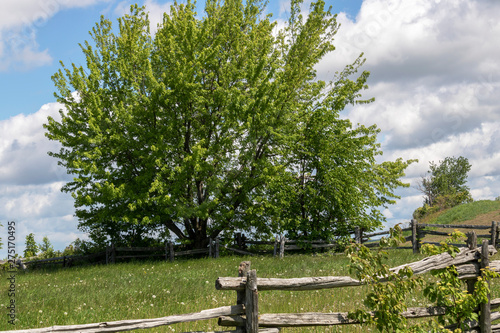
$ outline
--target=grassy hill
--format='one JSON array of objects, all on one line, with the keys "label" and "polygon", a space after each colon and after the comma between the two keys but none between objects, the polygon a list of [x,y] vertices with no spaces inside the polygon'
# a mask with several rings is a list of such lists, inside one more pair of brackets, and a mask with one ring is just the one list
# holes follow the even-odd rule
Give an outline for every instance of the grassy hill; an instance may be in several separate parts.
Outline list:
[{"label": "grassy hill", "polygon": [[490,225],[492,221],[500,221],[500,201],[482,200],[466,204],[461,205],[432,214],[420,220],[421,223],[442,224],[456,224],[485,225]]},{"label": "grassy hill", "polygon": [[[420,223],[450,225],[480,225],[491,226],[492,221],[500,222],[500,201],[485,200],[481,200],[447,209],[431,214],[417,221]],[[446,239],[448,237],[431,235],[426,235],[424,241],[427,242],[440,242]],[[449,233],[453,231],[448,228],[432,228],[430,229]],[[476,230],[476,234],[483,235],[489,232],[485,230]],[[472,231],[470,229],[458,228],[456,229],[462,232],[465,233]],[[406,245],[410,245],[409,241]]]}]

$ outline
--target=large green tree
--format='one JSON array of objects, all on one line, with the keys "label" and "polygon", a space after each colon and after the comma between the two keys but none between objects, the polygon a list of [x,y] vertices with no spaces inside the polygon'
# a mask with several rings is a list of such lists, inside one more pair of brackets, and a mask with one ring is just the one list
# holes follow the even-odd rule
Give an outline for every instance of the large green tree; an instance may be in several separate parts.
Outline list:
[{"label": "large green tree", "polygon": [[335,18],[322,0],[312,3],[307,18],[300,14],[301,1],[292,1],[288,23],[281,29],[264,14],[265,4],[257,0],[206,0],[204,16],[198,16],[193,3],[174,4],[154,35],[150,31],[148,18],[143,9],[133,5],[129,15],[120,18],[118,30],[114,30],[111,22],[103,18],[92,31],[93,43],[86,42],[81,46],[87,60],[86,66],[64,67],[52,77],[58,89],[56,96],[66,109],[60,111],[61,120],[50,118],[46,126],[48,138],[62,143],[61,151],[51,153],[75,178],[62,188],[74,196],[79,227],[95,240],[138,245],[145,240],[173,235],[197,248],[205,246],[209,238],[236,229],[263,234],[284,230],[297,237],[328,236],[350,224],[372,228],[380,225],[382,218],[377,208],[394,202],[393,189],[404,184],[399,180],[409,162],[400,160],[376,164],[375,157],[382,153],[376,141],[377,127],[352,126],[349,120],[340,118],[340,112],[349,104],[370,102],[361,100],[361,90],[366,88],[367,72],[356,74],[363,61],[361,57],[327,82],[317,79],[315,67],[326,54],[334,50],[333,37],[339,28]]}]

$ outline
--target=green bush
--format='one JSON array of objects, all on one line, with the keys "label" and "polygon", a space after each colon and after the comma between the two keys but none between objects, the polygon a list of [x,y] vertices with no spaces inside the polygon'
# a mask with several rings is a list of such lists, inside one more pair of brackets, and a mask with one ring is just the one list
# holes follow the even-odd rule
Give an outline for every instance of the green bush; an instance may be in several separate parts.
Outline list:
[{"label": "green bush", "polygon": [[469,192],[458,192],[452,194],[442,195],[438,196],[435,200],[433,205],[429,206],[428,204],[424,204],[424,206],[416,209],[413,214],[413,218],[420,219],[431,214],[463,204],[474,202]]}]

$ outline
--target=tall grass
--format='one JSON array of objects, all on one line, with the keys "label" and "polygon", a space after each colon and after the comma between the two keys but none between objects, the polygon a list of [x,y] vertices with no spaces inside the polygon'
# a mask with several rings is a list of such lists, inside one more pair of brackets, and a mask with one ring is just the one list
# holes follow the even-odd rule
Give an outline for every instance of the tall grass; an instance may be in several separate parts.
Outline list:
[{"label": "tall grass", "polygon": [[[258,276],[283,278],[313,276],[349,275],[348,260],[344,255],[290,255],[281,260],[270,257],[224,257],[217,259],[178,260],[173,263],[160,261],[119,263],[113,265],[46,270],[35,270],[27,273],[17,272],[16,301],[17,322],[14,328],[6,321],[6,315],[0,316],[0,330],[36,328],[57,325],[69,325],[130,319],[153,318],[199,311],[236,303],[235,291],[219,291],[214,288],[215,280],[220,276],[237,276],[238,262],[249,259]],[[365,286],[315,291],[259,291],[259,313],[329,312],[351,311],[363,306],[362,298],[366,291]],[[180,324],[145,330],[149,332],[181,332],[201,330],[222,330],[214,320]],[[283,332],[366,332],[358,325],[351,326],[287,329]],[[410,250],[391,250],[388,265],[393,266],[421,259],[421,255],[413,255]],[[0,303],[6,314],[7,293],[0,294]],[[413,299],[413,306],[427,305],[417,294]]]}]

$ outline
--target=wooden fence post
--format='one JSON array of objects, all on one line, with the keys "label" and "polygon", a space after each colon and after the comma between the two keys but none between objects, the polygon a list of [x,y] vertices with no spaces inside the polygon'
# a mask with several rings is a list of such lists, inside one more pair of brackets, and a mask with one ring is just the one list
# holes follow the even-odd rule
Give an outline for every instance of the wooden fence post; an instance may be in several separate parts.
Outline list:
[{"label": "wooden fence post", "polygon": [[418,241],[417,234],[418,227],[417,226],[418,223],[416,219],[412,219],[411,221],[412,233],[412,243],[413,253],[415,254],[419,253]]},{"label": "wooden fence post", "polygon": [[211,258],[212,258],[212,253],[213,241],[211,237],[209,239],[209,253],[208,257]]},{"label": "wooden fence post", "polygon": [[500,224],[497,220],[495,223],[496,223],[496,239],[495,244],[498,244],[498,242],[500,234]]},{"label": "wooden fence post", "polygon": [[246,323],[246,333],[258,333],[258,298],[257,281],[256,270],[252,270],[247,273],[247,279],[245,292],[246,294],[245,301]]},{"label": "wooden fence post", "polygon": [[109,263],[109,259],[110,247],[108,246],[107,245],[105,253],[106,259],[106,265],[110,264]]},{"label": "wooden fence post", "polygon": [[168,261],[168,254],[169,250],[168,249],[168,244],[170,243],[166,242],[165,245],[165,261]]},{"label": "wooden fence post", "polygon": [[417,239],[416,244],[417,242],[418,253],[420,253],[420,251],[422,244],[420,243],[422,243],[425,236],[424,229],[421,225],[420,227],[417,221]]},{"label": "wooden fence post", "polygon": [[173,262],[175,258],[174,247],[172,242],[169,242],[169,253],[170,261]]},{"label": "wooden fence post", "polygon": [[220,241],[219,237],[217,237],[215,243],[215,258],[219,258],[219,253]]},{"label": "wooden fence post", "polygon": [[361,242],[361,230],[359,226],[356,226],[355,229],[355,243],[357,244],[361,244],[362,240]]},{"label": "wooden fence post", "polygon": [[280,259],[284,258],[284,250],[286,238],[284,235],[281,235],[280,242],[280,248],[279,257]]},{"label": "wooden fence post", "polygon": [[116,258],[116,248],[114,242],[111,247],[111,263],[115,264]]},{"label": "wooden fence post", "polygon": [[466,234],[467,238],[466,243],[468,248],[472,250],[477,248],[477,235],[474,230],[470,232],[467,232]]},{"label": "wooden fence post", "polygon": [[498,232],[498,222],[492,221],[491,231],[491,245],[496,248],[496,243]]},{"label": "wooden fence post", "polygon": [[[474,230],[473,231],[466,233],[467,237],[467,247],[472,250],[477,248],[477,235]],[[467,285],[467,290],[469,294],[473,294],[475,282],[477,281],[477,278],[472,278],[474,279],[469,279],[466,281]]]},{"label": "wooden fence post", "polygon": [[[487,302],[480,304],[480,316],[479,318],[480,332],[491,332],[491,308],[490,304],[491,296],[490,292],[487,297],[488,298]],[[485,268],[485,267],[489,266],[489,257],[488,240],[483,240],[481,254],[481,268]]]},{"label": "wooden fence post", "polygon": [[278,251],[279,237],[280,236],[276,235],[274,246],[273,255],[273,257],[276,257]]},{"label": "wooden fence post", "polygon": [[242,249],[242,233],[235,233],[234,235],[235,247],[239,249]]},{"label": "wooden fence post", "polygon": [[[251,262],[249,261],[243,261],[239,264],[238,273],[238,277],[246,277],[248,272],[250,271]],[[237,291],[237,304],[245,304],[245,290],[241,291]]]}]

